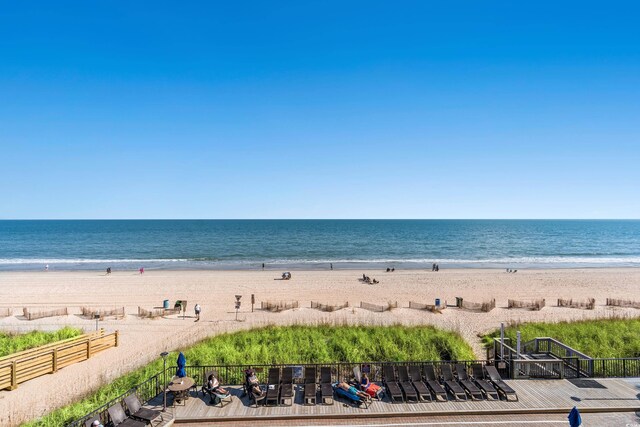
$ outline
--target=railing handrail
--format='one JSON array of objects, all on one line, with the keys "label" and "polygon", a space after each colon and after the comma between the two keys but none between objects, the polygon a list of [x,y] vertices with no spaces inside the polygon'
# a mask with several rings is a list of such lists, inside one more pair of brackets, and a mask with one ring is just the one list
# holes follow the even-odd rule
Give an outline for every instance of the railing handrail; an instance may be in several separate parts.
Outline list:
[{"label": "railing handrail", "polygon": [[18,358],[24,355],[32,356],[30,355],[38,355],[41,353],[45,353],[51,349],[58,347],[64,347],[69,344],[75,344],[76,341],[81,342],[97,337],[98,338],[105,336],[105,332],[102,328],[98,331],[83,334],[75,337],[65,339],[29,349],[7,355],[0,358],[0,363]]}]

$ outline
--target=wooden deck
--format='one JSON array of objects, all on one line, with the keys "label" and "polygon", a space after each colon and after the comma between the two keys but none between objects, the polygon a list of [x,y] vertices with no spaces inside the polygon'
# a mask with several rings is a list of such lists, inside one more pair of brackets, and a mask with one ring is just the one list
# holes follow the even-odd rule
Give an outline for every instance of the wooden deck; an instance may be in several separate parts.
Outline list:
[{"label": "wooden deck", "polygon": [[619,412],[640,410],[640,380],[610,379],[598,379],[594,381],[607,388],[580,388],[569,380],[518,380],[506,381],[517,393],[519,398],[518,402],[492,401],[465,401],[402,403],[391,403],[386,400],[374,401],[368,409],[355,407],[340,399],[335,400],[334,405],[324,405],[306,406],[302,404],[302,391],[300,386],[296,384],[296,394],[293,406],[262,407],[255,408],[250,405],[248,398],[240,398],[241,388],[229,387],[233,396],[233,401],[223,407],[208,405],[209,399],[193,393],[183,406],[177,406],[173,408],[174,423],[184,423],[247,420],[283,420],[325,418],[366,417],[376,418],[387,417],[464,414],[470,415],[560,413],[567,413],[573,406],[577,406],[581,412]]}]

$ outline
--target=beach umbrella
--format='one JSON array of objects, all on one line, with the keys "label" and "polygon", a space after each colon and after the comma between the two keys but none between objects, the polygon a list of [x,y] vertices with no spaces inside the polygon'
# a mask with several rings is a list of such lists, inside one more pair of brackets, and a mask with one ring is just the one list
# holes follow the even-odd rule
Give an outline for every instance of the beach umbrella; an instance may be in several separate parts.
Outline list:
[{"label": "beach umbrella", "polygon": [[582,423],[580,414],[576,406],[574,406],[568,416],[569,422],[571,427],[579,427]]},{"label": "beach umbrella", "polygon": [[177,361],[177,365],[178,367],[176,372],[176,376],[181,377],[179,378],[186,377],[186,373],[185,369],[186,365],[186,358],[182,352],[180,352]]}]

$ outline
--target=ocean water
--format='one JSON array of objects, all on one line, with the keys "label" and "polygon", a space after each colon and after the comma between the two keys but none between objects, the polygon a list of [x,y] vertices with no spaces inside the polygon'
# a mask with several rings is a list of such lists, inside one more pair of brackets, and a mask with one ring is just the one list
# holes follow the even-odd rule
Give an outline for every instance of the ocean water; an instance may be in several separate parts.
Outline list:
[{"label": "ocean water", "polygon": [[103,269],[109,266],[115,269],[136,269],[143,266],[147,269],[259,269],[264,261],[268,269],[328,269],[331,262],[335,268],[359,268],[368,267],[425,268],[436,262],[442,267],[548,268],[625,266],[640,267],[640,220],[300,220],[107,220],[17,221],[0,221],[0,270],[26,270],[43,269],[47,263],[51,270]]}]

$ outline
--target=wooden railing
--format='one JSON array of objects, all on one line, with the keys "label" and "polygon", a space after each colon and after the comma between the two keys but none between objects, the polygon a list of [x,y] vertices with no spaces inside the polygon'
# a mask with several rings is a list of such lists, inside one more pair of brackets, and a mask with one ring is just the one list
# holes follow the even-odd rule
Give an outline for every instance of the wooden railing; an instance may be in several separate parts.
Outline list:
[{"label": "wooden railing", "polygon": [[102,329],[94,333],[87,334],[16,353],[0,358],[0,389],[15,389],[21,383],[43,375],[53,373],[62,368],[87,359],[100,352],[109,348],[118,346],[118,331],[107,334]]}]

